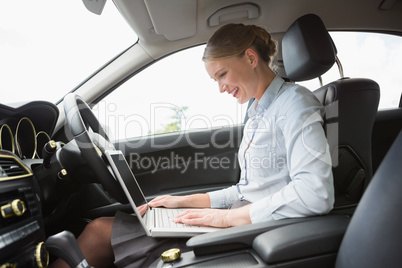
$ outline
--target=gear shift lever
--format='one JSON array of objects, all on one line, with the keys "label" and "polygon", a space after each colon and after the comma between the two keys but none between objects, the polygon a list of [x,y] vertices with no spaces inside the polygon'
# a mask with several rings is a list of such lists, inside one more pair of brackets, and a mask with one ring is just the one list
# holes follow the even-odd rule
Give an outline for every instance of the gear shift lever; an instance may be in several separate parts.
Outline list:
[{"label": "gear shift lever", "polygon": [[74,236],[70,231],[64,231],[59,233],[48,238],[45,243],[46,247],[49,252],[55,256],[60,258],[67,262],[72,268],[88,268],[92,267],[87,263],[78,245]]}]

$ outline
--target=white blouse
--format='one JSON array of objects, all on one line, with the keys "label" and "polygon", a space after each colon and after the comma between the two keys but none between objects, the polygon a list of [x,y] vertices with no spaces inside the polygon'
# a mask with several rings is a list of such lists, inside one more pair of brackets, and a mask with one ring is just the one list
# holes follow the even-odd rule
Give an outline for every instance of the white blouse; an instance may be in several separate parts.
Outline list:
[{"label": "white blouse", "polygon": [[333,208],[334,198],[334,191],[330,152],[322,125],[323,121],[321,114],[323,108],[321,104],[309,90],[299,85],[285,82],[281,77],[276,76],[259,101],[255,99],[248,111],[249,119],[244,128],[243,138],[239,150],[239,161],[241,172],[239,183],[231,187],[209,193],[212,208],[227,208],[241,198],[251,202],[250,216],[253,223],[285,218],[300,217],[327,213]]}]

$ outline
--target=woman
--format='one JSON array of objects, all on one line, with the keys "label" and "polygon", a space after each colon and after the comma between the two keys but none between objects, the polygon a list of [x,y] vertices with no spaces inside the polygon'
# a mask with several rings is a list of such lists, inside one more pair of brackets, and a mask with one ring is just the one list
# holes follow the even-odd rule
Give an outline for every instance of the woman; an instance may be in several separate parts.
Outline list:
[{"label": "woman", "polygon": [[[210,39],[205,49],[203,59],[207,72],[218,84],[220,92],[232,95],[241,104],[255,98],[248,111],[249,118],[245,126],[243,138],[239,150],[239,159],[241,174],[239,183],[226,189],[207,193],[184,196],[165,196],[157,197],[148,204],[152,207],[160,207],[175,208],[180,207],[211,208],[200,210],[189,210],[173,220],[178,223],[220,227],[228,227],[292,217],[301,217],[328,213],[333,208],[334,194],[330,157],[320,115],[321,105],[310,91],[296,84],[287,83],[273,72],[270,66],[276,51],[276,44],[265,29],[252,25],[231,24],[221,27]],[[162,252],[173,247],[178,247],[185,251],[185,239],[156,239],[147,236],[134,217],[118,212],[115,218],[103,218],[95,220],[88,225],[78,239],[81,248],[89,263],[96,267],[106,267],[115,260],[117,266],[145,267],[157,259]]]}]

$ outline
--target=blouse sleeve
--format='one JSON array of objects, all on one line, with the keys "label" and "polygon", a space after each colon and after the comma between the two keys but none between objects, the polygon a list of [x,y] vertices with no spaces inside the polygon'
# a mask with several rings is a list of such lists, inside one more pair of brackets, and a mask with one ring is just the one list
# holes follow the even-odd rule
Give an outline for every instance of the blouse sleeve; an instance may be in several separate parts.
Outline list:
[{"label": "blouse sleeve", "polygon": [[209,192],[208,193],[209,196],[211,201],[211,208],[229,208],[232,204],[238,200],[238,193],[236,189],[236,186],[230,186],[230,187],[220,190]]}]

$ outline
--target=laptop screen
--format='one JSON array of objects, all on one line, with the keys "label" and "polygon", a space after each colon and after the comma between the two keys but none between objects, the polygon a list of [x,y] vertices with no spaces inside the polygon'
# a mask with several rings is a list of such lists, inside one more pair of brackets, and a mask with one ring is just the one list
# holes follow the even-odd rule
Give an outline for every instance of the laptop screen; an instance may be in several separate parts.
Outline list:
[{"label": "laptop screen", "polygon": [[[134,202],[137,207],[147,203],[147,202],[130,168],[121,151],[114,151],[108,154],[113,163],[110,164],[115,166],[114,170],[116,176],[120,176],[124,183],[130,195]],[[117,172],[120,174],[116,174]]]},{"label": "laptop screen", "polygon": [[[110,164],[128,199],[134,211],[148,236],[161,237],[190,237],[202,233],[219,230],[220,228],[203,227],[193,226],[197,228],[186,227],[182,225],[177,228],[171,226],[167,228],[154,225],[160,222],[155,218],[161,219],[161,218],[153,215],[153,213],[146,213],[141,216],[137,208],[142,205],[147,204],[147,202],[132,172],[121,151],[115,150],[106,150],[105,154],[108,159]],[[166,222],[166,219],[162,216],[162,222]],[[148,206],[148,212],[152,212]]]}]

